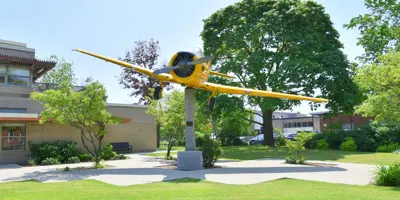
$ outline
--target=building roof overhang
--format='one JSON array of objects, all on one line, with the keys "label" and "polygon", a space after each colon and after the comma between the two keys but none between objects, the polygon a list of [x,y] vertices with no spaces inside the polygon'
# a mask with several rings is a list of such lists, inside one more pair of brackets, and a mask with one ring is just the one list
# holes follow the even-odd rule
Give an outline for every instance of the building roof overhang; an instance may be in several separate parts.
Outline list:
[{"label": "building roof overhang", "polygon": [[[0,113],[0,122],[39,122],[41,118],[38,113]],[[132,119],[130,118],[124,118],[123,120],[123,124],[124,123],[132,122]]]},{"label": "building roof overhang", "polygon": [[33,77],[33,81],[35,81],[46,73],[50,70],[54,68],[56,66],[56,62],[48,61],[41,60],[32,58],[28,58],[13,56],[8,55],[0,54],[0,61],[5,61],[10,63],[25,64],[29,65],[30,66],[28,67],[32,69]]}]

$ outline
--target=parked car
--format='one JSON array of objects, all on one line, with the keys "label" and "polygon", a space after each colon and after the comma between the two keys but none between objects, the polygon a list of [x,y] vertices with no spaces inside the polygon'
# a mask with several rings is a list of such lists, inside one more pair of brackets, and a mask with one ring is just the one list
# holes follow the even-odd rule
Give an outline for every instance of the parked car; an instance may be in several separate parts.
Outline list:
[{"label": "parked car", "polygon": [[248,144],[251,145],[262,144],[264,141],[264,135],[262,134],[260,134],[252,138],[248,141]]}]

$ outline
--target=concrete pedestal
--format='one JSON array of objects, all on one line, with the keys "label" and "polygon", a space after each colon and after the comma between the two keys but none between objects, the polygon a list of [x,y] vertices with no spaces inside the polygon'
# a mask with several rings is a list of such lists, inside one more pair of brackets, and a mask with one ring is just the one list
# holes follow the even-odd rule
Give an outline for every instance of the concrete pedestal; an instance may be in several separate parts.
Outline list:
[{"label": "concrete pedestal", "polygon": [[186,151],[184,152],[178,152],[177,159],[177,169],[180,170],[188,170],[186,171],[193,170],[199,170],[203,169],[202,156],[202,152],[200,151]]},{"label": "concrete pedestal", "polygon": [[178,152],[177,161],[178,159],[177,165],[177,169],[182,170],[198,170],[203,168],[202,161],[202,152],[196,150],[195,138],[194,123],[195,100],[194,92],[194,88],[185,88],[185,103],[186,125],[186,133],[185,148],[185,152]]}]

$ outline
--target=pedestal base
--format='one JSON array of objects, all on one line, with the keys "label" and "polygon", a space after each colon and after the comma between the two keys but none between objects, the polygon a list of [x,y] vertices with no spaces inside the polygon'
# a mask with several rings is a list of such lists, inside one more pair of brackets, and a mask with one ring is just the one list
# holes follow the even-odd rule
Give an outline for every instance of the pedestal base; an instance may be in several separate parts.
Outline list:
[{"label": "pedestal base", "polygon": [[199,170],[203,169],[202,154],[202,152],[200,151],[185,151],[183,152],[178,152],[177,159],[177,169],[180,170],[188,170],[186,171],[193,170]]}]

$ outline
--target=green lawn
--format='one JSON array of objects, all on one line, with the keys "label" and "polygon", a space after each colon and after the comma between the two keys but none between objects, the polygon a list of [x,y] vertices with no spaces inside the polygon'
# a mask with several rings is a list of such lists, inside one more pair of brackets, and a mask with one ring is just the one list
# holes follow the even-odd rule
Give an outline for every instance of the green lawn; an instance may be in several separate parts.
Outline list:
[{"label": "green lawn", "polygon": [[120,200],[129,199],[236,199],[252,199],[299,200],[369,200],[391,200],[398,199],[400,192],[399,188],[382,187],[372,186],[355,186],[289,179],[271,181],[258,184],[246,185],[229,185],[191,179],[182,179],[180,180],[122,187],[111,185],[93,180],[87,180],[56,183],[18,182],[0,184],[0,192],[2,200],[46,199],[47,200],[55,199],[60,200],[66,199],[71,200],[86,199],[107,200],[116,199]]},{"label": "green lawn", "polygon": [[[388,153],[377,153],[355,152],[351,152],[332,150],[328,151],[320,150],[307,150],[302,154],[310,160],[332,161],[341,162],[355,163],[372,164],[391,164],[394,162],[400,162],[400,154]],[[251,160],[263,158],[284,158],[289,155],[286,149],[280,148],[274,148],[259,146],[243,146],[239,147],[224,147],[221,159],[246,160]],[[162,156],[166,153],[154,153],[147,155],[156,156]],[[176,156],[176,152],[172,152],[172,156]],[[185,149],[181,149],[182,151]]]}]

